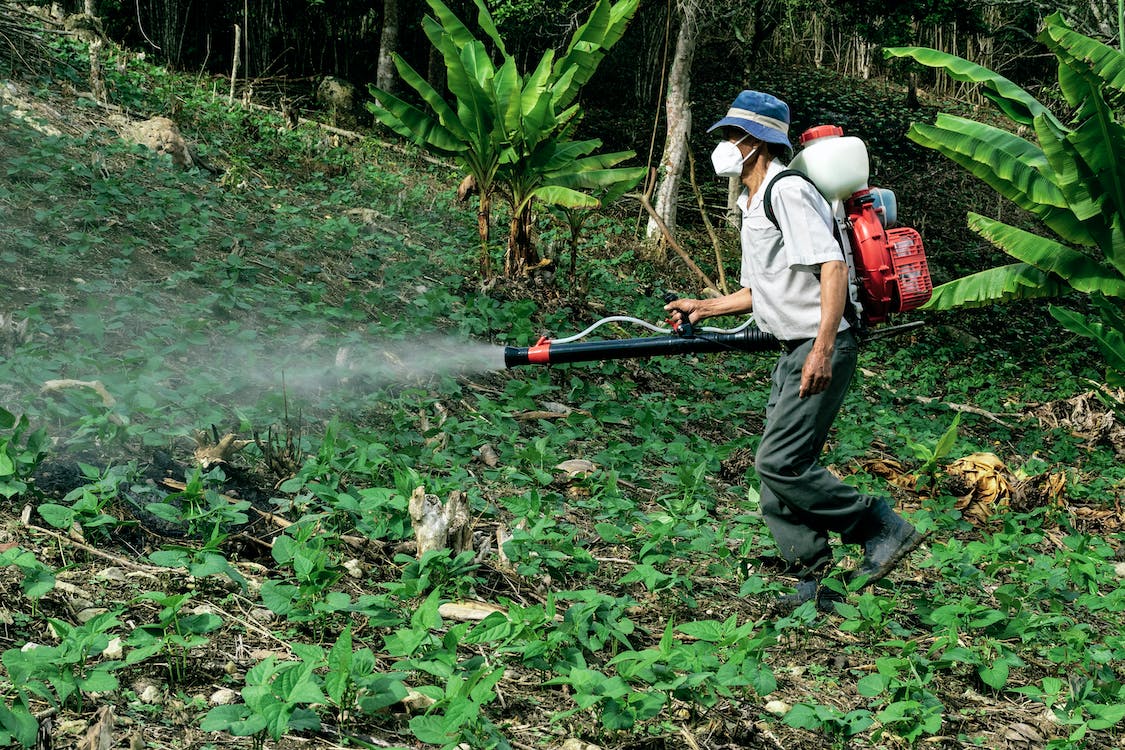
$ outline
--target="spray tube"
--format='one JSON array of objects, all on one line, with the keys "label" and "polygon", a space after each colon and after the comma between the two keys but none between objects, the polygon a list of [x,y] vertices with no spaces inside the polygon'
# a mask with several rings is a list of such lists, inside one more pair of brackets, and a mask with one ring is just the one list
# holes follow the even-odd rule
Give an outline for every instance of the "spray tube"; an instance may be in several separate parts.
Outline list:
[{"label": "spray tube", "polygon": [[[735,351],[746,352],[776,351],[780,346],[777,339],[755,327],[749,320],[738,328],[727,330],[706,327],[696,328],[686,321],[674,324],[670,332],[640,320],[623,316],[614,316],[601,320],[575,336],[557,340],[541,337],[535,345],[528,347],[507,346],[504,350],[504,361],[507,368],[536,364],[543,365],[662,356]],[[630,322],[667,335],[628,339],[581,341],[596,328],[611,322]],[[675,294],[667,293],[664,298],[666,303],[676,300]]]}]

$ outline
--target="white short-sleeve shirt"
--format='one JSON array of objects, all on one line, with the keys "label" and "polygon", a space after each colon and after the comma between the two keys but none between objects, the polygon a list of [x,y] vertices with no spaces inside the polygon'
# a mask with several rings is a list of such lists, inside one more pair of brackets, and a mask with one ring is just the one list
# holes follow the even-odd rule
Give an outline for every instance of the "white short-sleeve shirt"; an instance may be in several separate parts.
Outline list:
[{"label": "white short-sleeve shirt", "polygon": [[[779,229],[770,222],[765,213],[764,198],[766,185],[785,168],[776,158],[769,166],[765,179],[752,197],[745,190],[737,200],[742,212],[741,244],[742,256],[740,284],[751,289],[754,318],[760,328],[782,340],[810,339],[817,335],[821,317],[819,267],[824,262],[846,260],[833,232],[834,220],[830,206],[811,183],[797,176],[780,180],[773,187],[772,202]],[[848,322],[841,320],[839,331],[848,328]]]}]

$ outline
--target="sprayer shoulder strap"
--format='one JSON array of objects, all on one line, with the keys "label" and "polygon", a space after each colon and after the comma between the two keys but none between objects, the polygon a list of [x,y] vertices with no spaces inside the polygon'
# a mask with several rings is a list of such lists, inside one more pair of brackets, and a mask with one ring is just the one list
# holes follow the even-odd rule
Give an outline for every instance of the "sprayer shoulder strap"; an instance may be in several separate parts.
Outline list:
[{"label": "sprayer shoulder strap", "polygon": [[[780,229],[772,203],[772,194],[775,183],[784,178],[792,176],[800,177],[815,187],[815,183],[806,174],[794,169],[786,169],[774,176],[766,185],[764,197],[764,209],[766,217],[775,228]],[[833,224],[833,234],[849,267],[849,273],[853,275],[854,271],[845,240],[842,236],[839,224],[834,219]],[[860,320],[856,308],[855,301],[851,300],[845,307],[844,317],[855,330],[860,330]],[[816,194],[820,194],[818,189]]]},{"label": "sprayer shoulder strap", "polygon": [[764,209],[766,217],[774,227],[780,229],[773,206],[772,199],[774,186],[778,181],[787,177],[794,176],[799,177],[810,183],[815,185],[809,177],[800,171],[793,169],[786,169],[774,176],[766,185],[764,197]]}]

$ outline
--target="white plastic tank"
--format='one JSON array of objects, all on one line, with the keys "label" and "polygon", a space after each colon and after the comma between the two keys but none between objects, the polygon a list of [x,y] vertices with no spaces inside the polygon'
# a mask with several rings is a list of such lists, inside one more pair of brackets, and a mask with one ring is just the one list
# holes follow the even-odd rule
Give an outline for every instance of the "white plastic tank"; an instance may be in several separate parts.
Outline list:
[{"label": "white plastic tank", "polygon": [[823,125],[806,130],[800,137],[802,148],[789,166],[807,175],[828,200],[842,200],[868,187],[869,171],[869,161],[866,147],[862,140],[853,136],[844,136],[842,128],[834,125]]}]

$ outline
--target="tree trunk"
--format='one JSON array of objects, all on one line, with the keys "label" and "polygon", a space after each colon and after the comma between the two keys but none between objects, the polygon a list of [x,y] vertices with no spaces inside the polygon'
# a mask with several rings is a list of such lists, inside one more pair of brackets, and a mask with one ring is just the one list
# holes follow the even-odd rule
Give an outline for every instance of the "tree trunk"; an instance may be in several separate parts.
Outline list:
[{"label": "tree trunk", "polygon": [[392,94],[398,79],[392,55],[398,51],[399,23],[399,0],[384,0],[383,6],[384,10],[382,30],[380,40],[376,78],[376,86],[380,89]]},{"label": "tree trunk", "polygon": [[[666,141],[660,164],[660,182],[656,190],[655,211],[669,231],[674,234],[676,225],[676,209],[680,182],[689,146],[688,139],[691,132],[690,87],[691,68],[699,32],[697,0],[678,0],[681,17],[672,64],[670,69],[665,108],[667,124]],[[651,243],[661,241],[662,233],[656,218],[650,217],[645,234]],[[666,256],[661,243],[660,256]]]}]

